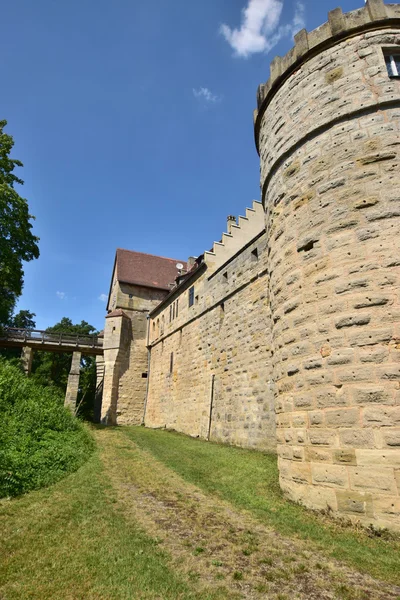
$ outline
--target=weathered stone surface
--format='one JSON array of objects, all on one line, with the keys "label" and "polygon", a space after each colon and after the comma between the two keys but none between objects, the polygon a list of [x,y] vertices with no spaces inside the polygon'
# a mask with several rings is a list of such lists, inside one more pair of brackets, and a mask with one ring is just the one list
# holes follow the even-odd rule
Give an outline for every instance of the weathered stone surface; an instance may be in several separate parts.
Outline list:
[{"label": "weathered stone surface", "polygon": [[[276,450],[274,385],[272,381],[272,366],[268,293],[266,268],[268,257],[265,233],[259,239],[226,261],[221,270],[214,273],[211,266],[191,283],[187,284],[151,315],[150,326],[151,364],[145,424],[150,427],[166,427],[192,435],[214,440],[246,447]],[[303,411],[310,400],[297,398],[281,405],[276,404],[276,420],[281,428],[290,427],[300,428],[307,424],[307,415]],[[282,368],[280,380],[276,385],[289,389],[300,372],[300,365],[288,360]],[[301,462],[303,453],[298,449],[279,447],[279,456]],[[294,298],[279,306],[282,314],[292,315],[297,312],[299,304]],[[179,300],[179,316],[169,321],[170,305]],[[197,302],[191,307],[188,302],[188,289],[193,285]],[[288,419],[287,410],[289,405],[294,410],[292,419]],[[157,325],[164,319],[165,325],[163,335]],[[261,213],[259,223],[260,234],[265,224]],[[258,260],[252,259],[256,251]]]},{"label": "weathered stone surface", "polygon": [[81,352],[75,351],[72,355],[70,372],[68,378],[66,394],[65,398],[64,405],[74,413],[75,411],[79,388],[80,368],[81,356]]},{"label": "weathered stone surface", "polygon": [[28,346],[26,346],[22,348],[21,358],[21,362],[22,368],[26,376],[30,376],[31,372],[33,357],[34,349]]},{"label": "weathered stone surface", "polygon": [[[338,511],[378,526],[400,527],[398,506],[399,492],[400,402],[400,299],[399,292],[400,218],[399,197],[400,157],[399,136],[400,114],[395,104],[400,102],[400,86],[388,77],[382,49],[388,45],[400,43],[400,30],[391,24],[385,29],[373,28],[372,20],[387,18],[386,6],[379,0],[370,1],[356,13],[344,15],[338,10],[330,13],[327,28],[307,35],[310,49],[325,38],[326,44],[270,88],[268,82],[262,89],[268,99],[256,120],[256,134],[260,155],[262,187],[270,252],[268,261],[274,367],[272,375],[281,412],[277,427],[285,427],[285,475],[281,475],[281,486],[291,498],[315,508],[320,502],[319,493],[330,486],[336,498],[329,501]],[[290,462],[298,462],[311,465],[312,480],[292,480]],[[297,428],[301,427],[304,453],[295,459],[289,449],[297,446]],[[291,63],[291,54],[280,62],[281,76]],[[327,39],[338,32],[344,37],[329,45]],[[359,29],[347,38],[346,31],[355,27]],[[369,30],[363,34],[362,27],[368,24]],[[279,207],[273,200],[280,197]],[[278,239],[272,234],[279,229]]]}]

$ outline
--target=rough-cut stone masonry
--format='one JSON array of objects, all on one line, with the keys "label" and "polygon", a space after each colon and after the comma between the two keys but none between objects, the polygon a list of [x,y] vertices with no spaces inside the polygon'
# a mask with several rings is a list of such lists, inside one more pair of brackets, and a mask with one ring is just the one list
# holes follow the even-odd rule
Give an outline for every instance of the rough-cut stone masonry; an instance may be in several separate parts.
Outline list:
[{"label": "rough-cut stone masonry", "polygon": [[[292,64],[297,51],[305,56],[294,71],[263,91],[255,131],[261,159],[261,182],[266,215],[270,279],[264,290],[271,302],[273,373],[276,391],[277,435],[281,487],[291,498],[314,508],[326,508],[380,526],[400,528],[400,206],[400,79],[389,79],[382,48],[400,48],[400,6],[387,6],[375,0],[356,12],[357,24],[369,27],[345,33],[308,55],[306,31],[297,38],[303,43],[284,64]],[[392,19],[384,23],[371,20],[384,18],[386,8]]]},{"label": "rough-cut stone masonry", "polygon": [[105,366],[101,420],[110,424],[142,424],[147,382],[148,361],[147,342],[147,316],[150,311],[155,308],[166,295],[166,291],[134,285],[130,285],[118,282],[115,273],[111,287],[109,305],[110,314],[106,318],[106,323],[104,333],[104,362]]},{"label": "rough-cut stone masonry", "polygon": [[[275,450],[276,446],[270,350],[270,340],[266,332],[269,326],[269,309],[266,264],[267,257],[265,232],[258,237],[216,271],[206,268],[202,270],[152,313],[150,322],[151,362],[149,388],[145,421],[146,426],[172,428],[190,435],[207,438],[210,430],[210,439],[247,447]],[[190,308],[188,303],[189,289],[194,285],[194,304]],[[178,316],[170,320],[170,309],[178,301]]]}]

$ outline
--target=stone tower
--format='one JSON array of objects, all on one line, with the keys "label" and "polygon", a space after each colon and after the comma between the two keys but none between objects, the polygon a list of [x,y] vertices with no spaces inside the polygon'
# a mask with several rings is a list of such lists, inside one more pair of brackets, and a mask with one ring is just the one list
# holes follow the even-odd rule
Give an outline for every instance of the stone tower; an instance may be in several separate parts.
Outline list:
[{"label": "stone tower", "polygon": [[328,22],[312,32],[301,31],[295,38],[295,46],[284,58],[278,57],[272,62],[270,80],[258,90],[258,109],[255,113],[255,139],[261,162],[261,183],[268,238],[273,365],[276,399],[280,484],[289,497],[313,508],[325,508],[381,526],[400,528],[400,103],[400,5],[368,0],[364,7],[344,15],[339,7],[330,13]]}]

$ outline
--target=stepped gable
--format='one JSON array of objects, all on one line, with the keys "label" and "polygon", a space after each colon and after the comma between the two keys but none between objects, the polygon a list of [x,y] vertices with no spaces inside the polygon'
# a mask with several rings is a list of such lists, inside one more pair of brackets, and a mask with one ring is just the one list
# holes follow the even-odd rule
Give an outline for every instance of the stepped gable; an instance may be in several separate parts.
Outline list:
[{"label": "stepped gable", "polygon": [[179,273],[176,264],[183,264],[183,271],[186,271],[187,265],[185,261],[122,249],[117,249],[116,258],[116,275],[118,282],[163,290],[170,290],[170,285],[173,284],[176,278]]},{"label": "stepped gable", "polygon": [[239,216],[237,222],[232,217],[228,217],[228,232],[222,234],[221,242],[214,242],[213,247],[210,251],[204,253],[204,259],[212,273],[219,268],[229,260],[248,243],[265,229],[263,204],[257,201],[252,201],[252,208],[246,208],[245,216]]}]

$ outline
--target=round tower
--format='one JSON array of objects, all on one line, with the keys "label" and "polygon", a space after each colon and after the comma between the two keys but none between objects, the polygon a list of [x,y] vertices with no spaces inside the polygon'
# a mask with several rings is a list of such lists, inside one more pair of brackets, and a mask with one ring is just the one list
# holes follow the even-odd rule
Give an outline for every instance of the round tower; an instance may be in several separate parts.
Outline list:
[{"label": "round tower", "polygon": [[364,7],[344,15],[339,8],[329,13],[329,21],[312,32],[302,31],[295,37],[295,46],[284,58],[278,57],[272,62],[270,80],[258,90],[258,108],[255,112],[255,139],[261,162],[261,183],[269,245],[270,292],[280,485],[290,498],[315,509],[327,509],[383,527],[400,529],[400,145],[400,5],[368,0]]}]

